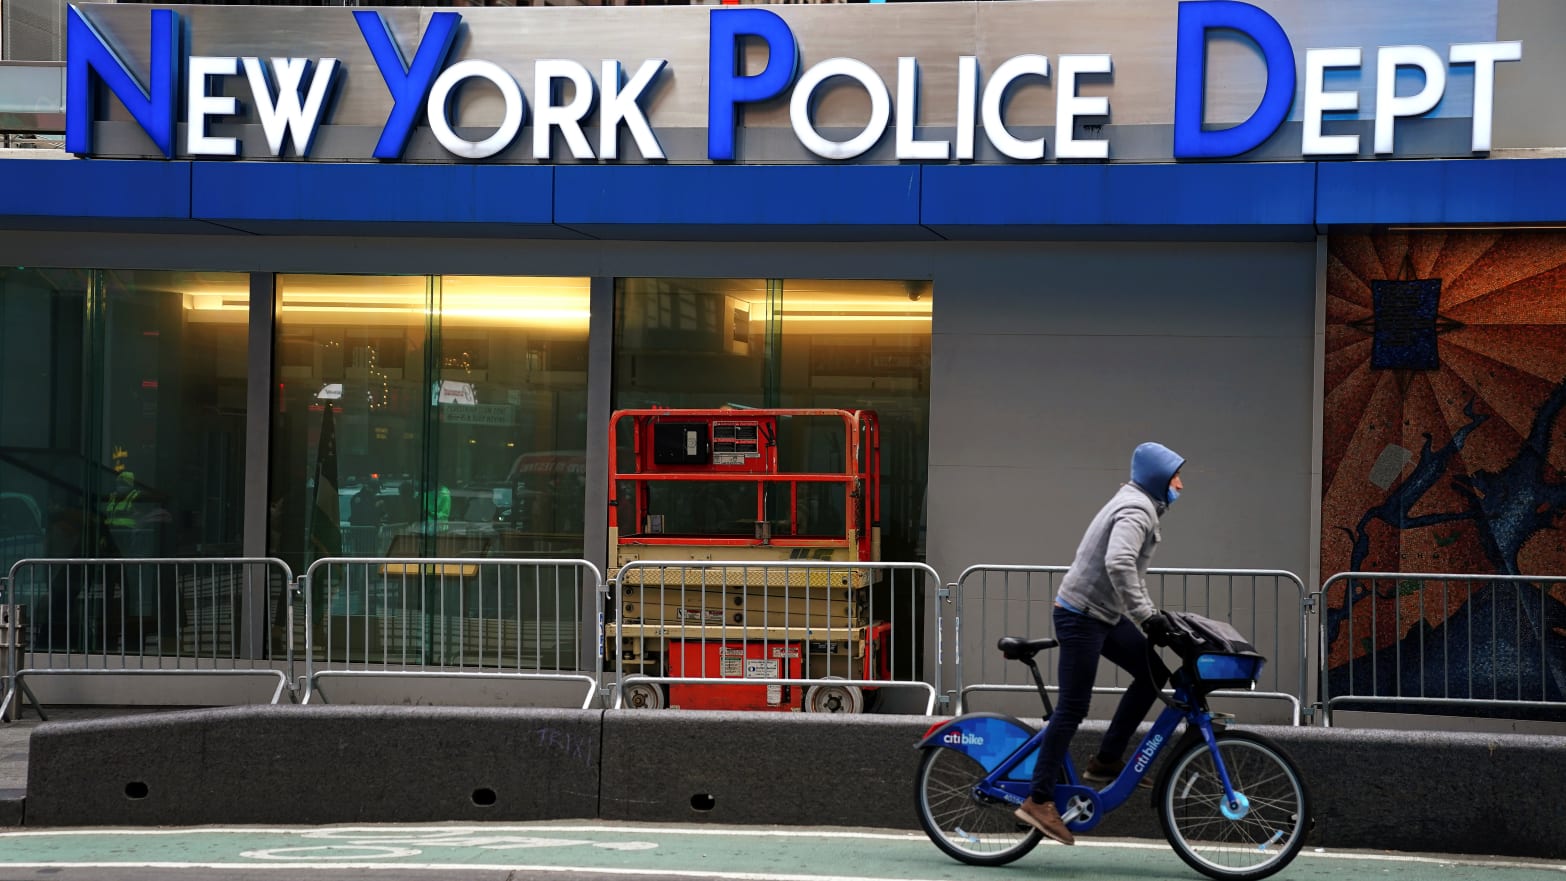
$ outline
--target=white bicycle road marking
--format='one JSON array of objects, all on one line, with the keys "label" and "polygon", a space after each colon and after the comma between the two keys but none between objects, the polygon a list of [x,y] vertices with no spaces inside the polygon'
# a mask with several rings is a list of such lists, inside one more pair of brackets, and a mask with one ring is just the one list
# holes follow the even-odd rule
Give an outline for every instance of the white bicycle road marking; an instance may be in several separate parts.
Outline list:
[{"label": "white bicycle road marking", "polygon": [[[417,849],[375,846],[313,846],[311,847],[289,847],[264,850],[244,851],[239,856],[254,859],[283,860],[309,860],[313,859],[336,860],[367,859],[379,858],[387,859],[416,856],[423,852]],[[349,853],[322,853],[322,851],[353,851]]]},{"label": "white bicycle road marking", "polygon": [[265,860],[354,859],[401,859],[422,854],[425,849],[433,847],[477,848],[483,850],[510,850],[588,846],[605,850],[632,851],[655,849],[658,844],[645,841],[603,841],[494,834],[494,830],[470,827],[458,827],[437,830],[365,830],[358,828],[310,830],[300,837],[310,839],[325,839],[346,842],[336,844],[258,849],[241,852],[240,857]]}]

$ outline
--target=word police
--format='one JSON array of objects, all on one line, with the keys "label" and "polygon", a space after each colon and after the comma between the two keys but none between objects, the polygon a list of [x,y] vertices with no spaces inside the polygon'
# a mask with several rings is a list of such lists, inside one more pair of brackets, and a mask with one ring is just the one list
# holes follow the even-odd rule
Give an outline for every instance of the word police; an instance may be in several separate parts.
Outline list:
[{"label": "word police", "polygon": [[[985,75],[975,55],[958,56],[954,125],[949,139],[918,138],[919,62],[915,57],[898,57],[894,88],[869,64],[846,56],[822,60],[803,70],[796,37],[782,17],[759,6],[712,9],[708,21],[707,159],[737,160],[735,128],[744,105],[787,101],[792,132],[804,149],[827,160],[855,160],[880,144],[892,127],[897,160],[973,160],[980,131],[995,152],[1012,161],[1044,161],[1045,138],[1021,136],[1007,127],[1006,102],[1009,88],[1028,77],[1048,84],[1055,92],[1054,159],[1109,159],[1112,145],[1101,126],[1110,117],[1110,96],[1078,94],[1083,76],[1102,86],[1114,69],[1110,54],[1021,55],[1005,59]],[[143,84],[84,15],[73,6],[68,13],[67,150],[90,155],[96,93],[107,87],[165,156],[230,157],[241,155],[239,139],[209,133],[211,123],[240,114],[238,99],[223,94],[219,80],[243,76],[271,156],[307,157],[343,70],[337,58],[182,56],[179,15],[170,9],[151,10],[149,82]],[[1302,82],[1297,82],[1295,51],[1278,20],[1256,6],[1232,0],[1187,0],[1178,7],[1172,155],[1176,158],[1237,157],[1263,144],[1291,117],[1298,90],[1302,97],[1300,152],[1306,156],[1357,155],[1359,134],[1327,134],[1323,121],[1358,115],[1359,90],[1329,89],[1328,73],[1368,65],[1361,48],[1305,49]],[[399,160],[421,118],[442,148],[460,159],[481,160],[511,148],[528,123],[529,98],[512,74],[492,61],[451,59],[462,17],[456,12],[434,12],[416,46],[401,46],[378,11],[352,12],[391,98],[391,109],[373,151],[374,159]],[[593,70],[576,60],[543,57],[535,62],[532,86],[531,157],[551,161],[558,140],[576,160],[617,160],[621,131],[627,132],[643,160],[666,158],[644,104],[670,66],[665,58],[640,59],[628,78],[620,60],[604,59]],[[1495,65],[1521,59],[1520,42],[1452,43],[1444,52],[1422,45],[1381,46],[1367,62],[1375,83],[1374,154],[1394,154],[1396,119],[1426,115],[1442,101],[1450,66],[1472,66],[1471,150],[1490,150]],[[1223,129],[1203,127],[1207,48],[1212,31],[1240,32],[1254,43],[1267,67],[1263,98],[1248,120]],[[867,93],[870,115],[858,132],[838,141],[821,135],[812,119],[812,106],[829,81]],[[498,91],[504,108],[498,128],[475,140],[455,130],[452,97],[460,85],[479,79]],[[746,38],[766,45],[767,63],[760,72],[744,75],[740,49]],[[1417,71],[1423,83],[1414,94],[1398,94],[1399,73]],[[174,133],[183,84],[184,142],[177,151]],[[594,113],[599,139],[595,149],[583,128]]]}]

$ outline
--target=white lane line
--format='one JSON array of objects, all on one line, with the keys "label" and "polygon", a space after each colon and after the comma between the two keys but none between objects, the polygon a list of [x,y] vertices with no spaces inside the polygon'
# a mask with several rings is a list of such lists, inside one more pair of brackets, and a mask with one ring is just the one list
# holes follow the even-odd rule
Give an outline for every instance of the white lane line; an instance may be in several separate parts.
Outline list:
[{"label": "white lane line", "polygon": [[1456,856],[1448,857],[1439,857],[1393,854],[1346,852],[1329,852],[1305,850],[1298,855],[1304,858],[1314,858],[1414,863],[1492,868],[1529,869],[1566,872],[1566,864],[1516,862]]},{"label": "white lane line", "polygon": [[209,833],[226,834],[298,834],[309,829],[323,827],[303,827],[283,828],[258,826],[233,828],[215,827],[188,827],[151,829],[127,827],[95,827],[84,829],[52,830],[35,830],[0,832],[0,838],[94,836],[117,835],[135,835],[156,836],[185,835]]},{"label": "white lane line", "polygon": [[899,841],[925,840],[924,833],[820,831],[717,829],[646,827],[537,825],[464,825],[408,826],[385,824],[373,826],[318,826],[283,828],[275,827],[187,827],[150,829],[137,827],[93,827],[89,829],[0,831],[0,838],[125,835],[130,836],[160,836],[206,834],[282,834],[305,835],[313,832],[330,831],[334,833],[373,835],[396,835],[406,833],[472,834],[560,832],[583,832],[751,837],[828,838]]},{"label": "white lane line", "polygon": [[654,834],[773,837],[788,838],[832,838],[874,840],[909,841],[928,840],[923,832],[870,832],[819,830],[789,830],[762,828],[751,830],[731,828],[716,829],[681,827],[662,828],[654,827],[552,826],[542,828],[573,832],[620,832],[643,835]]},{"label": "white lane line", "polygon": [[300,862],[247,864],[200,862],[141,861],[135,862],[0,862],[0,867],[9,868],[65,869],[142,868],[160,869],[253,870],[337,870],[344,869],[454,872],[497,871],[516,873],[588,873],[596,875],[657,876],[721,879],[736,881],[947,881],[947,879],[918,879],[899,877],[795,874],[691,870],[678,869],[536,865],[504,865],[473,863],[442,864],[438,863],[411,864],[407,863],[345,862],[337,861],[314,863]]}]

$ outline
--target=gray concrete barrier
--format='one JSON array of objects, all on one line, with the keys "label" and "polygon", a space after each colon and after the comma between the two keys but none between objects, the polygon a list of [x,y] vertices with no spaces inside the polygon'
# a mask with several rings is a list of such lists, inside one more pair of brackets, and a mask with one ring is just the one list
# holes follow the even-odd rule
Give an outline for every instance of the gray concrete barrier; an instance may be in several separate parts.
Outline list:
[{"label": "gray concrete barrier", "polygon": [[21,792],[5,791],[0,793],[0,827],[11,827],[23,825],[25,799]]},{"label": "gray concrete barrier", "polygon": [[604,819],[752,824],[790,824],[917,828],[912,796],[919,755],[912,745],[935,720],[925,717],[633,710],[605,712],[601,815]]},{"label": "gray concrete barrier", "polygon": [[1566,782],[1566,738],[1531,735],[1430,732],[1374,729],[1258,728],[1285,747],[1295,759],[1308,785],[1316,813],[1315,843],[1336,848],[1363,848],[1557,858],[1566,857],[1566,816],[1559,795]]},{"label": "gray concrete barrier", "polygon": [[201,710],[38,725],[30,741],[25,819],[28,826],[109,825],[190,825],[220,823],[325,823],[525,820],[597,816],[601,712],[581,710],[331,706],[270,706]]},{"label": "gray concrete barrier", "polygon": [[[918,828],[912,801],[918,738],[936,720],[920,717],[623,710],[473,709],[428,707],[280,706],[237,708],[42,724],[32,734],[25,812],[27,826],[405,822],[566,819]],[[1545,736],[1257,726],[1294,756],[1309,787],[1316,819],[1310,842],[1316,846],[1566,858],[1566,815],[1558,805],[1560,782],[1566,779],[1566,739]],[[1103,821],[1093,835],[1161,838],[1150,798],[1138,797]],[[1077,760],[1084,762],[1102,734],[1104,722],[1087,722],[1074,743]]]}]

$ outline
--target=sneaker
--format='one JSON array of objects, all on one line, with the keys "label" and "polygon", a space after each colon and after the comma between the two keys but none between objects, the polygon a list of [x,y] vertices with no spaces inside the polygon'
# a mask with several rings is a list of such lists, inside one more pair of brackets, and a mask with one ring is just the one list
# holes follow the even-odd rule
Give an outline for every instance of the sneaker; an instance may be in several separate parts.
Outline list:
[{"label": "sneaker", "polygon": [[1046,836],[1064,845],[1074,845],[1074,836],[1062,820],[1053,802],[1043,803],[1036,802],[1029,798],[1013,812],[1015,817],[1043,833]]},{"label": "sneaker", "polygon": [[[1083,781],[1097,788],[1102,789],[1113,783],[1118,777],[1125,767],[1125,762],[1114,763],[1104,762],[1095,756],[1090,758],[1081,775]],[[1151,775],[1145,775],[1138,783],[1138,789],[1145,790],[1151,790],[1154,785]]]}]

